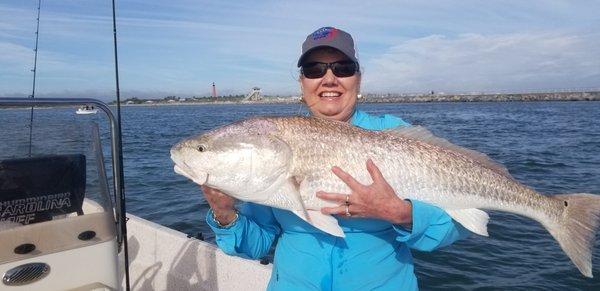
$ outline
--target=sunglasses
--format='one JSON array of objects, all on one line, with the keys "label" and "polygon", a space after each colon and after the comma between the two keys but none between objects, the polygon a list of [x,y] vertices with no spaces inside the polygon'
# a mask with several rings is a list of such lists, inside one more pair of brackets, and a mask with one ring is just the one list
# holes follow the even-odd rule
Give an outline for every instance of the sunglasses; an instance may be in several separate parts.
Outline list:
[{"label": "sunglasses", "polygon": [[336,62],[328,63],[316,62],[306,63],[301,66],[301,72],[306,78],[313,79],[319,78],[323,77],[326,73],[328,68],[332,68],[331,69],[333,73],[336,77],[350,77],[354,75],[359,69],[359,64],[355,62],[351,61],[340,61]]}]

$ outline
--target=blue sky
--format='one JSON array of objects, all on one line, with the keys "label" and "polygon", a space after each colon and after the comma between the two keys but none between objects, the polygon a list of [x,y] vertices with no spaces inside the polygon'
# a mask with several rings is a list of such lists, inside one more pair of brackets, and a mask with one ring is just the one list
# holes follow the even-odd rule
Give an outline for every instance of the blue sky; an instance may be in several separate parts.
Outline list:
[{"label": "blue sky", "polygon": [[[531,91],[600,88],[600,1],[253,1],[191,1],[117,0],[120,74],[122,97],[161,98],[168,95],[201,96],[210,94],[211,83],[215,82],[220,94],[245,94],[254,86],[261,87],[264,94],[298,95],[299,91],[296,63],[301,44],[307,34],[322,26],[334,26],[350,32],[355,38],[363,72],[362,92],[382,93],[445,92],[450,93]],[[91,97],[114,100],[111,4],[109,0],[42,0],[36,97]],[[5,0],[0,3],[0,96],[28,96],[31,92],[31,86],[37,0]]]}]

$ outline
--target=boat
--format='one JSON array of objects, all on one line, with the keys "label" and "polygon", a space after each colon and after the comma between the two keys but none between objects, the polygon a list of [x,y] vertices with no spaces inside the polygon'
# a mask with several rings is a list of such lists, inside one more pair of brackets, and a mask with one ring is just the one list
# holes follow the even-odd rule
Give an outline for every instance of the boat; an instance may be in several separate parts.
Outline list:
[{"label": "boat", "polygon": [[[54,154],[39,153],[11,155],[5,151],[0,156],[0,216],[0,258],[1,290],[262,290],[266,288],[272,269],[271,265],[227,255],[210,243],[125,212],[124,176],[118,123],[107,104],[95,99],[40,98],[0,98],[0,108],[74,106],[93,104],[108,116],[111,141],[111,179],[107,178],[98,125],[92,121],[88,137],[79,140],[79,146],[72,140],[46,142],[57,147],[41,149]],[[47,136],[61,139],[59,132],[73,132],[66,124],[40,124],[41,132],[53,131]],[[19,153],[17,140],[14,152]]]},{"label": "boat", "polygon": [[[5,126],[0,130],[0,134],[11,137],[0,143],[0,275],[2,279],[0,290],[264,290],[270,278],[272,265],[226,255],[213,244],[203,241],[202,236],[194,237],[154,223],[126,212],[121,137],[115,16],[113,3],[113,29],[115,45],[116,86],[117,98],[116,114],[102,101],[89,98],[35,98],[35,87],[40,1],[38,1],[38,31],[36,35],[33,88],[30,98],[0,98],[0,111],[16,108],[31,108],[28,126]],[[71,107],[78,114],[95,114],[99,112],[105,113],[110,140],[110,168],[106,166],[98,121],[71,119],[77,126],[48,122],[34,122],[34,108]],[[22,128],[29,128],[29,152],[24,149],[27,138],[21,137]],[[41,147],[32,147],[32,135],[42,135],[35,138],[44,141]]]},{"label": "boat", "polygon": [[84,105],[86,106],[81,106],[76,110],[76,114],[84,115],[91,114],[95,114],[99,111],[93,106],[89,105]]}]

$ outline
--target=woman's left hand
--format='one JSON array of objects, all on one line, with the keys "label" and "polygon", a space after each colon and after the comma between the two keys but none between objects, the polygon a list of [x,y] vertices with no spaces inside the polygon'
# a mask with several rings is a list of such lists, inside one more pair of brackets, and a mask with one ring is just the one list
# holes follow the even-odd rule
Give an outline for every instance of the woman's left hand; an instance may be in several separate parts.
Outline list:
[{"label": "woman's left hand", "polygon": [[338,167],[332,167],[332,172],[348,185],[352,192],[349,194],[331,193],[320,191],[316,193],[317,197],[339,203],[340,205],[336,207],[325,207],[320,210],[325,214],[334,214],[352,217],[364,217],[381,219],[386,220],[394,224],[399,224],[408,229],[412,229],[412,204],[408,201],[404,200],[397,196],[394,190],[385,179],[378,167],[374,164],[372,160],[368,158],[367,163],[367,169],[373,181],[371,185],[364,185],[360,183],[352,176]]}]

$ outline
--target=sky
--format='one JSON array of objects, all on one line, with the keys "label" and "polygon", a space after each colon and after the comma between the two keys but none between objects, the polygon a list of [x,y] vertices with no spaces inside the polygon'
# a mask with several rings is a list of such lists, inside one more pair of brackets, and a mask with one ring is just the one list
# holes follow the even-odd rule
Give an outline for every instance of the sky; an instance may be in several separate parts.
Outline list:
[{"label": "sky", "polygon": [[[190,0],[171,1],[143,0],[117,1],[117,27],[121,97],[160,98],[171,95],[186,96],[209,96],[214,81],[219,95],[246,94],[256,85],[267,95],[299,95],[297,61],[302,43],[308,34],[323,26],[333,26],[348,32],[354,37],[363,73],[361,93],[420,93],[424,92],[467,93],[477,92],[492,93],[580,90],[600,90],[600,1],[517,1],[351,1],[212,1]],[[114,100],[115,88],[111,0],[42,0],[41,9],[36,88],[36,97],[86,97]],[[32,86],[37,6],[37,0],[0,0],[0,97],[25,97],[31,94]]]}]

